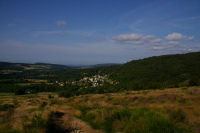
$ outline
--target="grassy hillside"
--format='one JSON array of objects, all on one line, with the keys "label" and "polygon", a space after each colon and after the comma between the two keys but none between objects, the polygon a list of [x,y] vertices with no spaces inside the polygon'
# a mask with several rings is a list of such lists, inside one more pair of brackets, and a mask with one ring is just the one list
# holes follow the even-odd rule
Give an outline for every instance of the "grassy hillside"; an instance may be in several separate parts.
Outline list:
[{"label": "grassy hillside", "polygon": [[0,133],[58,133],[56,132],[62,133],[66,132],[71,133],[77,132],[90,133],[115,133],[119,132],[128,133],[200,133],[200,87],[196,86],[197,87],[172,88],[162,90],[128,91],[121,93],[91,94],[68,98],[63,98],[59,97],[54,93],[46,93],[30,94],[18,96],[11,94],[0,94]]},{"label": "grassy hillside", "polygon": [[140,60],[132,61],[123,65],[115,70],[113,70],[111,78],[115,79],[115,80],[119,81],[119,85],[121,88],[132,89],[150,89],[161,88],[172,87],[185,86],[200,85],[200,52],[195,52],[197,53],[193,53],[174,55],[168,55],[153,57],[147,58]]}]

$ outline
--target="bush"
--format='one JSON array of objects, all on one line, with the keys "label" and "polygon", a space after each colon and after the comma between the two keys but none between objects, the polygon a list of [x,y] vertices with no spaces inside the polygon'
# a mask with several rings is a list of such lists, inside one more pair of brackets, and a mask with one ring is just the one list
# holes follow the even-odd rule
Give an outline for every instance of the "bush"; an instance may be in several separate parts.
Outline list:
[{"label": "bush", "polygon": [[0,105],[0,111],[5,111],[12,110],[14,107],[14,105],[10,104],[3,104],[5,105]]},{"label": "bush", "polygon": [[51,99],[50,101],[50,105],[58,104],[62,104],[60,103],[62,102],[56,99]]},{"label": "bush", "polygon": [[186,114],[180,109],[174,111],[170,111],[170,113],[169,114],[172,119],[176,122],[184,122],[186,118]]},{"label": "bush", "polygon": [[74,93],[70,92],[72,91],[64,90],[66,91],[62,91],[57,94],[61,97],[65,97],[68,98],[74,96]]},{"label": "bush", "polygon": [[139,113],[137,112],[132,112],[132,116],[130,121],[127,124],[124,130],[125,130],[125,133],[151,133],[149,132],[156,133],[181,133],[181,131],[171,120],[167,118],[162,114],[158,112],[156,112],[152,110],[142,110],[142,112],[139,111]]},{"label": "bush", "polygon": [[20,88],[15,90],[15,95],[23,95],[27,93],[25,93],[26,91],[24,88]]},{"label": "bush", "polygon": [[188,129],[180,127],[174,122],[179,121],[180,121],[184,119],[183,115],[176,117],[176,121],[174,121],[159,111],[147,109],[145,108],[140,108],[132,110],[127,108],[118,110],[113,110],[102,114],[102,111],[94,110],[91,111],[85,108],[80,111],[84,111],[81,116],[80,118],[83,120],[88,122],[92,127],[104,130],[107,133],[123,132],[126,133],[187,133],[191,132]]},{"label": "bush", "polygon": [[48,96],[49,100],[50,99],[54,98],[54,96],[50,94]]},{"label": "bush", "polygon": [[11,129],[0,129],[0,133],[21,133],[19,131]]},{"label": "bush", "polygon": [[40,108],[44,108],[48,103],[46,102],[42,102],[40,106]]}]

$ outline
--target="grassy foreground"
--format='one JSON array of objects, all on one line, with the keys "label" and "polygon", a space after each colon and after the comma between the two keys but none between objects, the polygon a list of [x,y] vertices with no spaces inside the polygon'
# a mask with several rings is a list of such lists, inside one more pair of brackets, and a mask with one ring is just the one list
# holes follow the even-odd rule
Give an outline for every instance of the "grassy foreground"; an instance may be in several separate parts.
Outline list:
[{"label": "grassy foreground", "polygon": [[200,133],[200,87],[186,87],[184,88],[176,88],[161,90],[131,91],[118,93],[98,94],[91,94],[68,98],[62,98],[53,93],[43,93],[18,96],[11,94],[4,93],[0,94],[0,133],[48,133],[51,127],[51,131],[69,132],[73,132],[81,130],[82,132],[93,133],[115,133],[119,132],[128,133],[192,133],[190,132]]}]

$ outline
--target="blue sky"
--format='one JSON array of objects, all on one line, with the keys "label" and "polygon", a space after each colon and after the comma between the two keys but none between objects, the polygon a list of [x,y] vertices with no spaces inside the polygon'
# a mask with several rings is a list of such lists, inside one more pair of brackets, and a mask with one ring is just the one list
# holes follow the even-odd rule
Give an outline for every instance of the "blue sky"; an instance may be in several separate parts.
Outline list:
[{"label": "blue sky", "polygon": [[107,63],[123,63],[128,61],[152,56],[200,51],[200,0],[83,0],[34,0],[21,0],[17,1],[9,0],[0,0],[0,61],[21,62],[25,62],[30,63],[39,62],[54,63],[70,65],[81,65]]}]

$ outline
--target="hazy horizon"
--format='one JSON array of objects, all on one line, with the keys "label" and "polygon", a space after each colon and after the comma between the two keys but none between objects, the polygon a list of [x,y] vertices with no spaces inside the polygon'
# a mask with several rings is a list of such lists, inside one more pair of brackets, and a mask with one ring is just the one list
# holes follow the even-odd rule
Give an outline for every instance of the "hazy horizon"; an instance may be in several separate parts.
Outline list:
[{"label": "hazy horizon", "polygon": [[[112,65],[116,64],[120,64],[118,65],[123,64],[128,63],[128,62],[136,60],[141,60],[147,58],[159,56],[168,55],[184,54],[192,53],[194,52],[184,52],[186,53],[181,53],[167,54],[155,55],[142,58],[135,59],[131,59],[127,61],[119,63],[118,61],[118,63],[112,62],[97,63],[95,64],[96,63],[92,64],[77,64],[79,63],[75,64],[65,64],[61,63],[45,62],[36,62],[38,61],[34,62],[30,62],[16,61],[8,61],[0,60],[0,62],[16,63],[32,64],[42,63],[47,64],[63,65],[71,67],[79,67],[90,66],[99,65],[114,64]],[[200,52],[200,51],[194,51],[196,52]]]},{"label": "hazy horizon", "polygon": [[124,63],[133,60],[154,56],[169,54],[177,54],[191,52],[200,51],[200,0],[151,0],[153,1],[145,0],[120,0],[114,1],[98,0],[87,0],[83,1],[79,0],[74,1],[70,0],[50,1],[45,0],[43,1],[38,0],[30,1],[23,0],[19,1],[5,0],[0,0],[0,61],[12,62],[33,63],[37,62],[68,65],[91,65],[109,63]]}]

